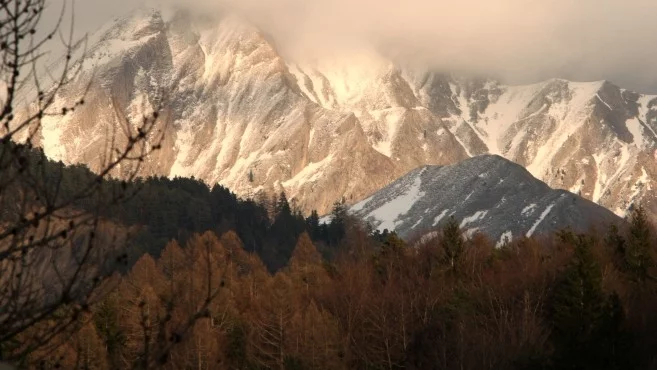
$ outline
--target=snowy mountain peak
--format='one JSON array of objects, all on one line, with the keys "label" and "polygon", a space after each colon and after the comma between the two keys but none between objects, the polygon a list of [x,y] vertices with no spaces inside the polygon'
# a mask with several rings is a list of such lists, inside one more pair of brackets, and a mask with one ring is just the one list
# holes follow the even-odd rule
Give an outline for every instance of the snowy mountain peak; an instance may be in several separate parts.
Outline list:
[{"label": "snowy mountain peak", "polygon": [[48,119],[44,124],[42,145],[49,156],[67,163],[85,162],[93,168],[101,156],[106,133],[121,123],[120,116],[137,119],[166,99],[163,123],[167,129],[165,148],[143,165],[143,175],[194,176],[210,184],[221,183],[243,196],[283,190],[305,210],[327,211],[337,199],[354,203],[418,166],[453,164],[470,157],[488,153],[497,154],[523,166],[552,187],[570,190],[605,206],[622,216],[632,203],[643,202],[657,215],[657,201],[651,191],[657,174],[655,151],[657,147],[657,97],[641,95],[622,89],[606,81],[579,83],[556,79],[526,86],[508,86],[490,79],[454,76],[394,60],[372,51],[310,62],[287,60],[265,33],[236,15],[225,13],[210,16],[167,10],[142,9],[107,25],[90,37],[88,58],[78,80],[61,92],[54,109],[79,97],[94,76],[84,107],[61,120]]}]

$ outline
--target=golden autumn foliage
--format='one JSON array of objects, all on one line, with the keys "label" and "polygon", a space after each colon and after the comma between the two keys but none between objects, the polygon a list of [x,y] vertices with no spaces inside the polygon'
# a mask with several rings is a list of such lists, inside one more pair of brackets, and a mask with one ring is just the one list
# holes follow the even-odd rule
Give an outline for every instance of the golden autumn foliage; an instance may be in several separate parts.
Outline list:
[{"label": "golden autumn foliage", "polygon": [[[554,298],[563,296],[564,286],[577,258],[595,259],[578,263],[600,269],[599,285],[590,285],[603,297],[618,298],[626,316],[594,321],[617,341],[596,343],[619,350],[607,363],[627,362],[627,368],[651,368],[656,364],[651,345],[657,344],[650,332],[657,329],[653,313],[657,306],[657,284],[649,279],[639,283],[617,267],[612,249],[602,240],[565,233],[560,236],[517,240],[497,250],[483,235],[463,242],[463,253],[446,256],[441,236],[422,240],[411,247],[392,234],[378,244],[351,229],[355,238],[347,241],[334,261],[325,261],[307,234],[300,235],[287,267],[271,275],[256,255],[245,251],[237,235],[230,231],[219,238],[211,232],[191,237],[183,247],[172,240],[157,259],[145,254],[125,276],[118,277],[112,292],[80,320],[79,330],[51,355],[67,368],[94,369],[128,368],[199,369],[497,369],[558,368],[567,354],[555,339],[556,317],[567,317],[571,311],[555,312]],[[590,306],[605,313],[606,306]],[[592,253],[580,253],[580,248],[589,248]],[[593,344],[600,338],[584,337]]]}]

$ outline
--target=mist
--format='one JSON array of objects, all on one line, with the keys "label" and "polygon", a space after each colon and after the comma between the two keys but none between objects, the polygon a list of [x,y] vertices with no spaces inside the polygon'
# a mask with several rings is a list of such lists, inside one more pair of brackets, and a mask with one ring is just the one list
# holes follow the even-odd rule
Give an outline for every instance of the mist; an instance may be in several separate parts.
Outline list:
[{"label": "mist", "polygon": [[[403,1],[383,0],[196,0],[191,3],[207,12],[236,11],[272,36],[281,52],[293,59],[317,59],[349,56],[363,51],[376,50],[413,63],[421,63],[439,70],[491,75],[513,84],[529,83],[555,77],[584,81],[608,79],[624,87],[647,93],[657,93],[657,23],[653,20],[657,11],[657,0],[410,0]],[[133,0],[85,0],[75,3],[77,32],[91,32],[113,17],[128,12],[140,2]]]}]

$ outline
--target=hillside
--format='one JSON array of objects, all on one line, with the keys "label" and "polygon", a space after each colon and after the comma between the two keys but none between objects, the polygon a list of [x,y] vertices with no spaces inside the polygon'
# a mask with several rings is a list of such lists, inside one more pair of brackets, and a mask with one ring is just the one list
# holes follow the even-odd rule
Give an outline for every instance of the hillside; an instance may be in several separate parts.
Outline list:
[{"label": "hillside", "polygon": [[500,246],[515,239],[535,235],[548,235],[565,228],[586,232],[592,227],[604,229],[607,225],[621,223],[620,218],[604,208],[574,194],[561,190],[554,190],[541,181],[536,179],[524,168],[499,156],[485,155],[474,157],[454,165],[446,166],[425,166],[412,171],[349,209],[353,215],[369,222],[380,231],[394,231],[406,238],[422,236],[440,228],[453,216],[468,237],[479,231]]}]

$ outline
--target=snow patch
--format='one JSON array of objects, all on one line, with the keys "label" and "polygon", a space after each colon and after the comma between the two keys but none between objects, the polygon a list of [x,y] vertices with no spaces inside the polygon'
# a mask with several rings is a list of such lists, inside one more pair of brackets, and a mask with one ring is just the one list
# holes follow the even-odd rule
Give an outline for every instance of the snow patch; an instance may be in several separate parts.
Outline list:
[{"label": "snow patch", "polygon": [[484,218],[488,213],[488,211],[479,211],[474,214],[470,216],[463,218],[463,219],[459,227],[462,228],[467,225],[480,220]]},{"label": "snow patch", "polygon": [[645,120],[643,126],[645,128],[652,134],[653,139],[657,140],[657,132],[654,131],[647,117],[651,109],[649,107],[651,101],[657,99],[657,96],[645,95],[640,97],[638,101],[639,105],[639,116]]},{"label": "snow patch", "polygon": [[432,226],[434,226],[434,227],[446,216],[449,209],[444,209],[439,215],[434,218],[434,221]]},{"label": "snow patch", "polygon": [[606,183],[606,174],[603,173],[602,162],[605,156],[598,154],[594,154],[593,157],[596,167],[596,172],[598,175],[596,179],[593,195],[592,197],[592,201],[598,203],[603,193],[602,191],[605,183]]},{"label": "snow patch", "polygon": [[568,101],[564,101],[554,104],[550,107],[549,114],[559,122],[555,132],[560,132],[560,135],[552,135],[548,141],[544,145],[540,147],[535,156],[533,161],[527,166],[529,172],[538,177],[542,176],[546,171],[557,152],[562,148],[565,143],[585,122],[582,118],[588,116],[593,109],[592,98],[596,96],[604,81],[587,83],[579,83],[569,82],[568,85],[572,98]]},{"label": "snow patch", "polygon": [[500,248],[507,244],[512,242],[513,238],[513,235],[511,231],[505,231],[501,236],[498,242],[496,243],[495,248],[499,249]]},{"label": "snow patch", "polygon": [[381,222],[377,227],[378,230],[382,231],[386,229],[393,230],[401,221],[398,219],[409,211],[417,201],[425,195],[421,190],[422,181],[420,176],[427,170],[424,167],[416,176],[413,182],[404,193],[386,203],[382,206],[368,214],[364,219],[372,218]]},{"label": "snow patch", "polygon": [[513,124],[519,120],[523,111],[541,90],[545,83],[540,83],[536,84],[523,86],[509,86],[503,93],[494,103],[490,104],[486,111],[486,116],[477,125],[485,129],[485,135],[482,135],[482,139],[488,148],[491,154],[495,154],[502,155],[505,151],[500,145],[502,139],[507,133]]},{"label": "snow patch", "polygon": [[365,199],[356,204],[350,208],[350,211],[355,213],[360,211],[364,209],[369,202],[373,199],[373,197],[369,197]]},{"label": "snow patch", "polygon": [[290,179],[282,183],[285,188],[302,185],[308,183],[315,182],[323,176],[323,168],[329,165],[333,159],[333,153],[322,160],[318,162],[314,163],[310,163],[306,166],[298,173]]},{"label": "snow patch", "polygon": [[385,123],[382,134],[384,139],[373,145],[373,148],[382,154],[390,158],[392,157],[392,147],[395,136],[398,129],[401,125],[406,109],[404,108],[392,108],[388,109],[370,112],[376,121]]},{"label": "snow patch", "polygon": [[540,224],[551,211],[555,205],[554,203],[553,203],[545,209],[531,228],[526,234],[526,237],[531,237],[537,228]]},{"label": "snow patch", "polygon": [[[628,204],[633,204],[644,188],[647,187],[647,190],[651,190],[650,181],[649,175],[647,173],[644,167],[641,168],[642,173],[640,178],[638,178],[631,188],[631,193],[627,199]],[[620,216],[625,217],[627,214],[628,210],[626,209],[616,213]]]},{"label": "snow patch", "polygon": [[533,213],[538,204],[535,203],[533,203],[529,205],[525,207],[524,207],[521,213],[523,216],[527,216]]},{"label": "snow patch", "polygon": [[320,218],[319,221],[320,224],[328,224],[332,223],[333,217],[332,215],[327,215],[325,216]]},{"label": "snow patch", "polygon": [[645,138],[643,134],[643,127],[637,116],[626,121],[626,125],[628,130],[629,130],[633,137],[633,142],[636,146],[641,147],[645,144]]},{"label": "snow patch", "polygon": [[472,228],[465,231],[464,234],[465,239],[471,239],[479,230],[479,228]]},{"label": "snow patch", "polygon": [[460,145],[464,150],[466,153],[468,157],[473,157],[473,155],[470,151],[469,148],[454,132],[453,135],[454,138]]},{"label": "snow patch", "polygon": [[594,95],[597,97],[599,101],[603,103],[610,111],[613,111],[613,108],[601,98],[599,94]]}]

